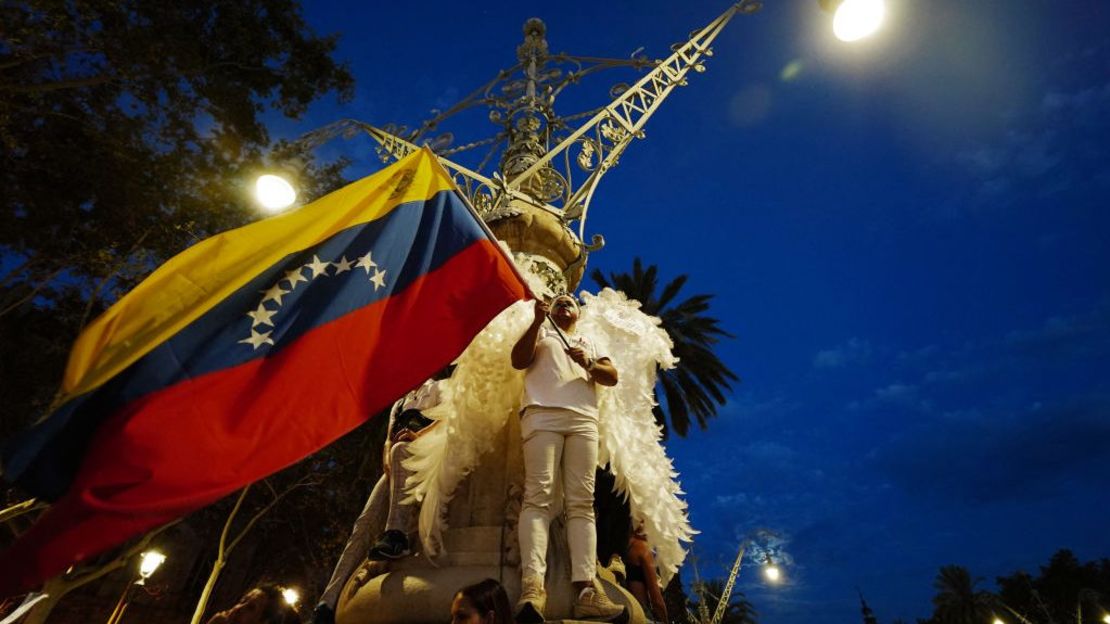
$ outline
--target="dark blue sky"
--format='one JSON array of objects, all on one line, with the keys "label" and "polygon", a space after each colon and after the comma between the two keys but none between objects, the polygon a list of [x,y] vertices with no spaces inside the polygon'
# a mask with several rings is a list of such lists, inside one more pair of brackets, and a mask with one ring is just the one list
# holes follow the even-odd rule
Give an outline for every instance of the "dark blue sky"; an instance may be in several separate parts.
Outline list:
[{"label": "dark blue sky", "polygon": [[[887,28],[875,39],[851,47],[835,41],[815,0],[770,0],[760,14],[737,17],[719,39],[707,71],[673,94],[597,192],[587,227],[610,242],[590,263],[606,270],[627,269],[635,255],[660,266],[664,275],[690,274],[688,292],[716,292],[715,312],[738,338],[722,346],[720,354],[744,379],[709,429],[669,443],[690,500],[702,575],[723,575],[740,537],[761,526],[781,533],[790,558],[787,584],[770,591],[752,568],[742,571],[741,584],[766,622],[789,624],[858,622],[858,585],[882,622],[928,616],[932,579],[941,565],[959,562],[986,579],[1042,564],[1058,547],[1071,547],[1083,559],[1110,555],[1106,492],[1110,490],[1110,23],[1110,2],[1040,0],[889,0]],[[623,58],[641,45],[654,58],[725,9],[726,2],[575,2],[306,3],[307,18],[319,32],[341,32],[340,56],[350,61],[358,79],[357,98],[348,104],[321,103],[301,123],[275,123],[275,135],[290,137],[342,116],[377,124],[418,122],[511,65],[526,17],[544,18],[552,51]],[[380,167],[365,140],[331,142],[321,153],[356,158],[348,177],[359,177]],[[566,114],[603,102],[608,85],[630,76],[602,73],[559,109]],[[450,127],[463,140],[485,137],[494,129],[478,117]],[[797,73],[787,81],[782,70],[793,62]]]}]

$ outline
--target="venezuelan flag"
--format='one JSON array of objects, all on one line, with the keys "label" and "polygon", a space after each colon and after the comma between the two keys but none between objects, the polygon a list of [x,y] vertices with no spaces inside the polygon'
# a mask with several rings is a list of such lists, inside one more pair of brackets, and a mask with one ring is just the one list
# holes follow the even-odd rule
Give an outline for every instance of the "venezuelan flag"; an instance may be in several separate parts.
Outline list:
[{"label": "venezuelan flag", "polygon": [[424,149],[383,170],[300,209],[204,240],[167,262],[91,324],[78,338],[65,371],[60,408],[9,444],[2,455],[5,476],[37,496],[56,501],[46,514],[0,558],[0,596],[28,589],[73,564],[199,508],[299,460],[341,436],[452,361],[496,314],[528,292],[508,260],[486,233],[432,153]]}]

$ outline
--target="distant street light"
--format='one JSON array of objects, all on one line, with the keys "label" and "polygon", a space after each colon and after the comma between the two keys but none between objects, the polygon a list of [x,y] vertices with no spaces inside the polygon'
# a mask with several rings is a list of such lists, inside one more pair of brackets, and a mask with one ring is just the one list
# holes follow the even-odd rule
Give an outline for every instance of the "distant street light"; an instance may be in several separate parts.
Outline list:
[{"label": "distant street light", "polygon": [[158,551],[151,550],[142,553],[139,566],[139,578],[132,582],[128,582],[115,608],[107,621],[107,624],[118,624],[121,620],[125,610],[129,604],[129,595],[134,585],[142,586],[166,560],[166,556]]},{"label": "distant street light", "polygon": [[260,175],[256,182],[255,191],[256,199],[265,209],[271,212],[276,212],[289,207],[296,201],[297,193],[292,184],[281,176],[272,174]]},{"label": "distant street light", "polygon": [[853,42],[866,37],[877,31],[882,24],[885,16],[885,0],[819,0],[822,7],[828,12],[833,13],[833,30],[836,37],[845,42]]},{"label": "distant street light", "polygon": [[293,607],[296,607],[300,599],[300,594],[295,588],[284,588],[282,591],[282,595],[286,603]]},{"label": "distant street light", "polygon": [[995,617],[992,622],[992,624],[1005,624],[1005,623],[1001,618]]},{"label": "distant street light", "polygon": [[165,562],[167,556],[157,551],[148,551],[141,554],[140,569],[139,571],[140,579],[136,584],[143,585],[148,578]]},{"label": "distant street light", "polygon": [[1104,615],[1102,619],[1102,622],[1106,624],[1110,624],[1110,613],[1108,613]]}]

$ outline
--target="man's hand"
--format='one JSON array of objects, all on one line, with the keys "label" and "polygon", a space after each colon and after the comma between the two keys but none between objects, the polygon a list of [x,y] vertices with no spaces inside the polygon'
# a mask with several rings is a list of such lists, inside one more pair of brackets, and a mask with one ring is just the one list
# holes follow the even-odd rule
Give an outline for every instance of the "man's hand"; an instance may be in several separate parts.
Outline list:
[{"label": "man's hand", "polygon": [[584,368],[588,368],[590,363],[589,358],[586,353],[585,350],[579,347],[574,347],[567,350],[566,351],[570,358]]},{"label": "man's hand", "polygon": [[542,324],[546,318],[550,309],[548,304],[544,301],[540,299],[536,299],[534,305],[534,312],[535,316],[533,322],[534,327]]}]

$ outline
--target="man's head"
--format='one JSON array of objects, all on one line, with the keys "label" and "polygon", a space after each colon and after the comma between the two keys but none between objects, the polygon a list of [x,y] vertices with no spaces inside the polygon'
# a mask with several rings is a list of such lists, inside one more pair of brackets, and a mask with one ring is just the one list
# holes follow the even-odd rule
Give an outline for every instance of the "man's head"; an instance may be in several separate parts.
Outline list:
[{"label": "man's head", "polygon": [[560,328],[565,330],[572,329],[579,317],[580,313],[578,302],[573,296],[566,294],[555,296],[550,305],[551,311],[551,317]]},{"label": "man's head", "polygon": [[286,602],[279,587],[271,584],[265,584],[251,590],[244,594],[237,604],[228,610],[217,613],[209,620],[208,624],[291,624],[301,622],[300,618],[293,607]]}]

